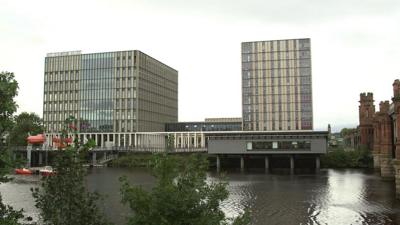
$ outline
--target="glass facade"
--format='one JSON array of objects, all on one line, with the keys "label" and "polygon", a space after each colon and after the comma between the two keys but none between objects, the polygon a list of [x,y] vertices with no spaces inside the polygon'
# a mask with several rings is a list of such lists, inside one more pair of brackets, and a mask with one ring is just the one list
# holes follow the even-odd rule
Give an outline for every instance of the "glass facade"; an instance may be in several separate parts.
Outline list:
[{"label": "glass facade", "polygon": [[195,131],[238,131],[242,130],[241,127],[242,123],[240,122],[182,122],[178,123],[169,123],[165,124],[165,131],[170,132],[176,132]]},{"label": "glass facade", "polygon": [[243,126],[244,130],[254,130],[258,131],[267,130],[313,130],[312,92],[311,53],[310,39],[292,39],[288,40],[249,42],[242,43],[242,104]]},{"label": "glass facade", "polygon": [[71,115],[78,119],[79,124],[78,128],[80,132],[87,133],[131,132],[144,131],[164,131],[164,122],[177,122],[177,106],[178,72],[162,63],[139,51],[123,51],[115,52],[84,54],[77,52],[56,53],[48,54],[45,60],[44,93],[44,102],[43,113],[46,132],[56,133],[61,131],[65,119]]},{"label": "glass facade", "polygon": [[81,132],[113,132],[113,94],[115,86],[114,63],[114,53],[101,53],[99,54],[88,54],[82,56],[82,62],[80,84],[81,89],[80,96],[80,128]]}]

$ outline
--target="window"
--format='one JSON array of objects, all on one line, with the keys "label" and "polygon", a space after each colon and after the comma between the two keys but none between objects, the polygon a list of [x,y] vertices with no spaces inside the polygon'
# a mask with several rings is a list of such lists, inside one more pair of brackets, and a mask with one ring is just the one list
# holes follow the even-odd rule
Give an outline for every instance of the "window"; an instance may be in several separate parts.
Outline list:
[{"label": "window", "polygon": [[246,149],[249,150],[253,150],[252,146],[252,142],[248,142],[246,146],[247,146]]},{"label": "window", "polygon": [[[262,151],[276,151],[295,150],[309,150],[311,149],[311,145],[310,141],[255,141],[253,142],[248,142],[247,145],[247,150]],[[251,146],[251,148],[248,147]]]}]

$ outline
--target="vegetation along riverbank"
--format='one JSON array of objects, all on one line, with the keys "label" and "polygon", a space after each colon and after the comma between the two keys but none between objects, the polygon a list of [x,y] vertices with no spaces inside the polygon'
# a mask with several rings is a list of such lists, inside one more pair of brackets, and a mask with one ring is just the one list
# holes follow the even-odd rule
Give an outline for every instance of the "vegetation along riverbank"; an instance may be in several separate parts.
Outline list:
[{"label": "vegetation along riverbank", "polygon": [[330,148],[326,155],[321,156],[321,167],[326,168],[372,168],[373,162],[372,155],[370,151],[364,148],[353,149],[335,148]]}]

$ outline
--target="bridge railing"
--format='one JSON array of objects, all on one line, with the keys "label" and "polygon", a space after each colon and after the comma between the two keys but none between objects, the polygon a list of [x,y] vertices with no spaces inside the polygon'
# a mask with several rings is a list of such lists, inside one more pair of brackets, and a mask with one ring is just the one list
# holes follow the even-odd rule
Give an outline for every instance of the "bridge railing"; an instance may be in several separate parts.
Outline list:
[{"label": "bridge railing", "polygon": [[[57,150],[51,146],[32,146],[31,149],[33,151],[48,151]],[[28,146],[11,146],[8,148],[12,151],[26,151],[28,148]]]},{"label": "bridge railing", "polygon": [[[207,148],[179,148],[167,149],[164,147],[140,147],[128,146],[124,146],[116,147],[118,146],[115,146],[111,147],[96,147],[90,150],[91,151],[100,152],[105,151],[126,152],[150,152],[154,153],[159,152],[183,153],[188,152],[186,153],[195,152],[207,152]],[[42,146],[38,147],[32,147],[31,151],[56,151],[57,149],[51,146]],[[13,151],[25,151],[27,150],[27,146],[14,146],[10,148]]]},{"label": "bridge railing", "polygon": [[175,153],[186,152],[206,152],[208,148],[183,148],[167,149],[163,147],[138,147],[128,146],[126,147],[97,147],[90,150],[93,151],[107,151],[126,152],[171,152]]}]

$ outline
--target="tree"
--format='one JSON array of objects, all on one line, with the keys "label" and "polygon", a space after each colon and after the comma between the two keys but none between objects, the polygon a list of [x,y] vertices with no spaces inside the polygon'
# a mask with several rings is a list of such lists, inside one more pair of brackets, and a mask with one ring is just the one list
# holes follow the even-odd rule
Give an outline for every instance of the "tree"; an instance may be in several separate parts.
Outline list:
[{"label": "tree", "polygon": [[4,143],[4,139],[5,133],[11,129],[13,123],[12,118],[13,113],[16,112],[17,106],[16,101],[15,103],[14,98],[18,93],[18,83],[14,78],[14,74],[9,72],[1,72],[0,75],[0,148]]},{"label": "tree", "polygon": [[174,150],[174,146],[175,138],[173,134],[168,134],[166,139],[167,139],[166,149],[169,153],[170,152]]},{"label": "tree", "polygon": [[[86,172],[81,160],[92,146],[80,144],[77,138],[76,120],[71,116],[65,123],[65,128],[61,136],[61,146],[66,146],[65,149],[57,151],[53,166],[55,174],[44,179],[40,191],[39,187],[33,190],[36,206],[41,212],[41,216],[45,224],[52,225],[101,225],[108,224],[99,210],[96,203],[100,196],[96,193],[88,192],[84,183],[84,179]],[[75,138],[73,145],[67,141],[68,133],[72,133]]]},{"label": "tree", "polygon": [[9,141],[10,145],[15,146],[23,146],[27,145],[26,139],[28,136],[28,134],[32,135],[36,135],[42,133],[43,131],[43,127],[42,120],[37,114],[33,113],[22,112],[22,113],[15,117],[14,119],[15,123],[9,135]]},{"label": "tree", "polygon": [[340,132],[340,136],[342,137],[346,137],[346,136],[356,132],[356,129],[354,128],[343,128]]},{"label": "tree", "polygon": [[[173,157],[166,155],[157,155],[153,160],[151,172],[157,179],[156,185],[151,191],[147,191],[139,186],[131,186],[125,177],[121,177],[122,186],[121,188],[123,203],[128,204],[134,212],[133,216],[129,218],[129,225],[227,225],[229,221],[225,216],[220,207],[220,203],[228,197],[227,185],[227,181],[211,182],[206,181],[207,176],[208,162],[206,158],[200,155],[191,156],[190,159],[178,161]],[[249,216],[247,212],[234,220],[233,224],[238,225],[249,224]]]},{"label": "tree", "polygon": [[[18,107],[13,98],[17,95],[18,85],[17,81],[14,78],[14,74],[9,72],[1,72],[0,75],[0,183],[7,182],[11,180],[7,175],[14,166],[15,166],[5,145],[5,139],[4,141],[5,134],[9,132],[13,124],[12,120],[12,116]],[[5,205],[2,201],[1,192],[0,194],[0,224],[9,225],[18,225],[24,218],[23,214],[23,210],[14,210],[11,206]]]}]

